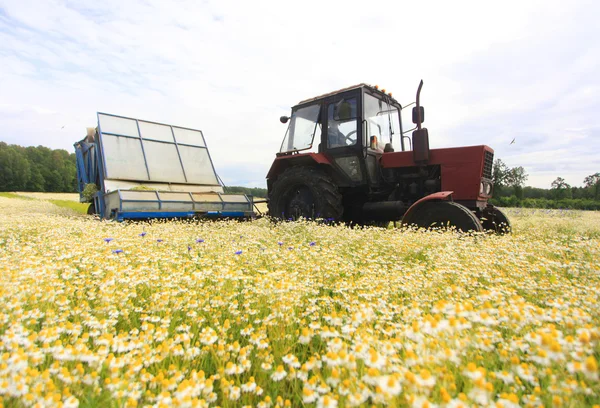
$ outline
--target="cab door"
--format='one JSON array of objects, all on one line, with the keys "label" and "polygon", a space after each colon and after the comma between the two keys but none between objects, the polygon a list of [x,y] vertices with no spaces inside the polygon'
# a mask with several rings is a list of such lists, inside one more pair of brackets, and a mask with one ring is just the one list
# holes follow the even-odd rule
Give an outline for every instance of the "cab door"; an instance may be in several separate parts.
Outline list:
[{"label": "cab door", "polygon": [[340,170],[347,176],[350,187],[367,183],[366,174],[363,163],[363,136],[361,112],[362,112],[361,93],[360,88],[333,96],[325,100],[324,113],[324,123],[322,137],[322,144],[326,153]]}]

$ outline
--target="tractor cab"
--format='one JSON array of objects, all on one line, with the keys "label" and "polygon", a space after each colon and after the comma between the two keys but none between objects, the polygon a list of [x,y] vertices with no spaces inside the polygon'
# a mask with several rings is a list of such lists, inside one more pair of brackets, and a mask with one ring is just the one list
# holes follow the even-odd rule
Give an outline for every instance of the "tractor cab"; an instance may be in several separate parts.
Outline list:
[{"label": "tractor cab", "polygon": [[377,185],[379,181],[379,172],[378,160],[383,152],[393,152],[396,146],[404,151],[404,138],[402,137],[401,106],[391,95],[380,89],[364,84],[354,86],[302,101],[292,108],[291,117],[283,116],[279,119],[284,123],[289,123],[278,156],[284,156],[307,152],[315,152],[325,155],[347,177],[338,181],[345,185]]}]

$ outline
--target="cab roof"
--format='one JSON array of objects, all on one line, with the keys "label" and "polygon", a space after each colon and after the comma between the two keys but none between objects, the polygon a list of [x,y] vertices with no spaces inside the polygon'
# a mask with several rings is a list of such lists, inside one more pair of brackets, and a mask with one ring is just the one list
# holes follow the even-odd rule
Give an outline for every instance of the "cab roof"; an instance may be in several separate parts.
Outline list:
[{"label": "cab roof", "polygon": [[391,93],[387,93],[383,92],[377,86],[373,86],[365,83],[361,83],[359,84],[344,88],[314,97],[300,101],[296,106],[305,104],[311,102],[326,98],[340,93],[356,89],[362,88],[366,88],[373,92],[374,92],[382,96],[386,96],[390,98],[392,102],[399,103],[396,99],[391,96]]}]

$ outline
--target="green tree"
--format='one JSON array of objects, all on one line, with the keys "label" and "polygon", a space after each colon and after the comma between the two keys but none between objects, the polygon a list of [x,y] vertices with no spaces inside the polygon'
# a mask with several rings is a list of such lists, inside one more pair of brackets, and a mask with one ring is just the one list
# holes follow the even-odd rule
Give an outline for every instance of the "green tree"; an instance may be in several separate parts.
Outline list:
[{"label": "green tree", "polygon": [[515,195],[519,200],[523,199],[523,186],[528,178],[527,174],[522,166],[509,169],[505,177],[506,185],[513,187]]},{"label": "green tree", "polygon": [[593,199],[598,200],[600,196],[600,173],[596,173],[586,177],[584,180],[584,186],[589,189],[593,191]]},{"label": "green tree", "polygon": [[554,198],[556,199],[571,198],[571,187],[562,177],[558,177],[551,183],[551,187],[553,191]]},{"label": "green tree", "polygon": [[11,145],[10,146],[5,143],[0,143],[0,191],[23,191],[29,180],[31,171],[29,162],[24,154],[19,151],[18,149]]}]

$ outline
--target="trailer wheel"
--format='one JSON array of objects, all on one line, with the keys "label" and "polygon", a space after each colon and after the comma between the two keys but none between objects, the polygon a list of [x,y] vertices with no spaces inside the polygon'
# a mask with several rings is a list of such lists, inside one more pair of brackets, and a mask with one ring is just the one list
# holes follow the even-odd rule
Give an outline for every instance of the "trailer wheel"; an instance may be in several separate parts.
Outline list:
[{"label": "trailer wheel", "polygon": [[272,217],[283,219],[297,219],[301,217],[309,219],[319,218],[336,221],[342,218],[343,211],[342,198],[334,181],[325,173],[318,168],[297,166],[288,168],[277,178],[269,195],[268,211]]},{"label": "trailer wheel", "polygon": [[488,206],[482,211],[481,222],[484,230],[497,233],[498,234],[505,234],[511,232],[511,225],[509,220],[507,216],[499,209],[493,206]]},{"label": "trailer wheel", "polygon": [[480,232],[484,231],[482,225],[478,219],[469,209],[462,205],[451,201],[428,201],[419,205],[414,211],[409,214],[409,219],[403,219],[403,224],[408,225],[414,225],[424,228],[432,228],[455,227],[459,230],[465,232],[471,231]]},{"label": "trailer wheel", "polygon": [[96,213],[95,204],[93,200],[88,207],[87,212],[88,215],[95,215]]}]

